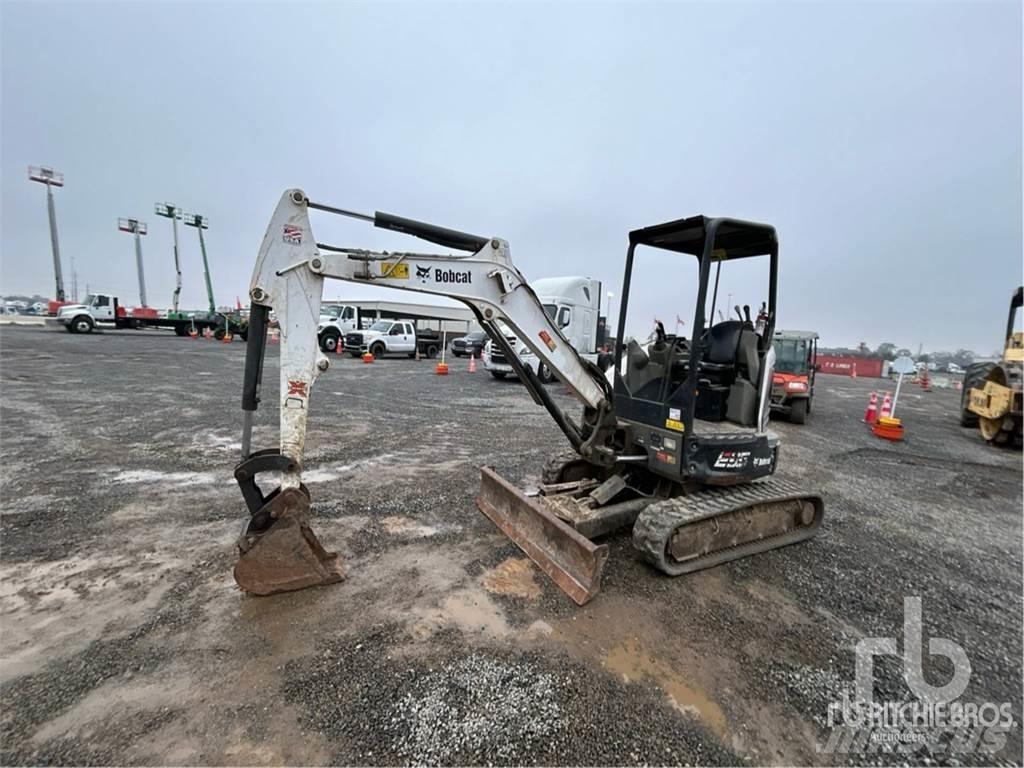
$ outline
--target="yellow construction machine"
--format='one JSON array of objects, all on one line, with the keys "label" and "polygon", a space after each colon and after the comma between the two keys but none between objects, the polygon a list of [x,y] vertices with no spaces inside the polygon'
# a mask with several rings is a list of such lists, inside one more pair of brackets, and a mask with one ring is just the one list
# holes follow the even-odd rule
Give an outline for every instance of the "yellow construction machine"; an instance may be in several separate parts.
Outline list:
[{"label": "yellow construction machine", "polygon": [[1024,287],[1018,287],[1011,299],[1002,357],[999,362],[987,362],[972,364],[965,372],[961,402],[961,425],[969,427],[978,426],[984,439],[993,445],[1022,447],[1022,380],[1024,376],[1024,332],[1015,331],[1016,314],[1024,302]]}]

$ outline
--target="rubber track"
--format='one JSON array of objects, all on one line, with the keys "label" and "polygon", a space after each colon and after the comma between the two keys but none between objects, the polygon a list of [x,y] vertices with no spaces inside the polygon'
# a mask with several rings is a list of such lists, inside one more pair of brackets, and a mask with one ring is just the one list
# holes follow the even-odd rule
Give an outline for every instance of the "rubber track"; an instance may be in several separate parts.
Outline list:
[{"label": "rubber track", "polygon": [[[791,481],[772,478],[767,480],[741,485],[723,487],[707,487],[693,494],[651,504],[639,514],[633,529],[633,544],[646,560],[663,573],[674,576],[692,572],[811,538],[820,526],[823,513],[823,503],[820,496],[805,491]],[[667,556],[667,546],[676,530],[686,525],[758,504],[787,501],[795,499],[810,500],[815,506],[815,518],[810,525],[798,528],[779,534],[740,544],[679,563]]]}]

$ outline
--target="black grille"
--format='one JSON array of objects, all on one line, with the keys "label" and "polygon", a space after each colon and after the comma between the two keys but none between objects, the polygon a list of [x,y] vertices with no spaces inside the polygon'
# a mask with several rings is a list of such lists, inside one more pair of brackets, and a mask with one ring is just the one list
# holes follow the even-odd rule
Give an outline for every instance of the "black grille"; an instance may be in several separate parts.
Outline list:
[{"label": "black grille", "polygon": [[[506,364],[507,362],[504,352],[498,345],[492,342],[491,347],[491,359],[493,363]],[[509,346],[514,350],[516,345],[516,339],[513,337],[506,337]]]},{"label": "black grille", "polygon": [[345,347],[360,347],[363,342],[363,335],[359,333],[350,333],[345,336]]}]

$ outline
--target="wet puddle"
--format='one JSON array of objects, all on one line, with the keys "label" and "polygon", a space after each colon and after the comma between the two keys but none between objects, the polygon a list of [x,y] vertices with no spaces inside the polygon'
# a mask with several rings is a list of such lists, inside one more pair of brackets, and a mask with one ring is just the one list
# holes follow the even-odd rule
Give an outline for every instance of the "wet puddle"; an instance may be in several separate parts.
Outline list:
[{"label": "wet puddle", "polygon": [[727,723],[722,709],[703,691],[691,684],[668,664],[652,656],[639,640],[629,639],[617,644],[604,654],[602,660],[606,668],[621,675],[628,681],[638,681],[649,679],[665,691],[675,708],[681,712],[699,719],[722,740],[726,739]]},{"label": "wet puddle", "polygon": [[540,587],[534,577],[534,568],[530,560],[525,558],[509,558],[484,574],[482,578],[482,585],[488,592],[527,599],[537,598],[540,594]]}]

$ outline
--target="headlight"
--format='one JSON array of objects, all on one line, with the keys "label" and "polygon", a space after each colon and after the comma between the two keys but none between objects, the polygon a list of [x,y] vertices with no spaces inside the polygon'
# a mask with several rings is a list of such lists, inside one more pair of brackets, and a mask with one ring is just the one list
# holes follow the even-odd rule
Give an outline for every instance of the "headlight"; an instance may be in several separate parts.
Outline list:
[{"label": "headlight", "polygon": [[797,381],[792,381],[787,384],[787,390],[792,391],[807,391],[807,385],[805,382]]}]

